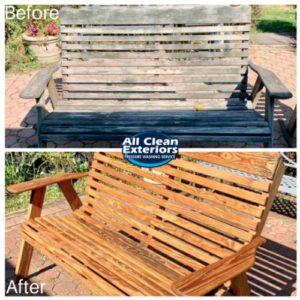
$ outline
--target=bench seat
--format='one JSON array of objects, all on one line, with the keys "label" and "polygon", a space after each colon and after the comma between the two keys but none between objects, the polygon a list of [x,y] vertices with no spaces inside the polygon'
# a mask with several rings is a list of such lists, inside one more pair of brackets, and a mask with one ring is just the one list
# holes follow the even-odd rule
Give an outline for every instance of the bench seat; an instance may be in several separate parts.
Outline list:
[{"label": "bench seat", "polygon": [[[173,282],[183,276],[191,273],[193,271],[172,262],[172,260],[162,256],[149,248],[147,243],[136,242],[120,230],[119,232],[111,230],[107,226],[91,217],[82,208],[73,214],[66,216],[39,217],[22,225],[21,236],[30,244],[61,267],[66,269],[72,276],[84,282],[96,295],[123,296],[127,295],[136,296],[161,296],[176,295],[171,286]],[[186,264],[188,259],[182,255],[182,265]],[[89,278],[89,282],[84,279],[85,274]],[[164,246],[162,242],[158,241],[156,243]],[[45,244],[53,246],[44,248]],[[90,267],[82,269],[86,264]],[[214,261],[218,260],[214,255]],[[198,268],[202,266],[199,262]],[[227,251],[228,256],[231,251]]]},{"label": "bench seat", "polygon": [[62,140],[96,140],[121,141],[126,137],[142,131],[161,131],[171,136],[180,138],[180,141],[189,141],[193,140],[204,141],[219,141],[221,136],[223,141],[250,142],[268,142],[271,134],[267,121],[260,114],[255,111],[250,109],[241,111],[237,110],[226,111],[222,110],[211,111],[188,111],[184,110],[168,111],[169,110],[159,111],[152,110],[146,111],[119,111],[115,112],[107,110],[107,112],[93,111],[86,106],[84,112],[81,108],[79,112],[56,109],[43,120],[40,129],[40,137],[42,142]]}]

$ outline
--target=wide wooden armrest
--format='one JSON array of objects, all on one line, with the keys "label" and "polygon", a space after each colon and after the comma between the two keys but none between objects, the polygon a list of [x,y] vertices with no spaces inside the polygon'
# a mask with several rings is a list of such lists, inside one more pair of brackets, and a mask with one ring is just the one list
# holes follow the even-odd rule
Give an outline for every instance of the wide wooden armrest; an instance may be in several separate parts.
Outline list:
[{"label": "wide wooden armrest", "polygon": [[70,180],[78,179],[88,175],[88,172],[84,172],[82,173],[77,173],[59,174],[54,176],[43,178],[33,180],[8,186],[7,189],[10,193],[14,193],[15,194],[24,192],[37,189],[40,188],[65,181]]},{"label": "wide wooden armrest", "polygon": [[172,288],[178,295],[198,296],[205,295],[216,288],[238,275],[247,270],[254,265],[256,249],[265,242],[265,239],[261,237],[255,237],[250,243],[243,247],[236,253],[219,261],[192,273],[179,279],[173,283]]},{"label": "wide wooden armrest", "polygon": [[249,66],[253,71],[257,73],[257,74],[268,91],[271,97],[279,99],[288,99],[292,97],[293,95],[281,81],[273,72],[263,68],[251,62],[249,62]]},{"label": "wide wooden armrest", "polygon": [[59,64],[57,63],[41,70],[35,74],[27,85],[21,92],[19,96],[24,99],[31,99],[35,98],[36,99],[41,97],[54,73],[59,69]]}]

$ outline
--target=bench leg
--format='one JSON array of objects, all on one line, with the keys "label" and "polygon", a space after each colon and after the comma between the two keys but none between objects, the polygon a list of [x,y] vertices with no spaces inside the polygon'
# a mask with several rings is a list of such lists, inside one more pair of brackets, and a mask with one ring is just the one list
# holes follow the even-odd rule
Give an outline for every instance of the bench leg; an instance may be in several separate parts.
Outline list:
[{"label": "bench leg", "polygon": [[236,296],[249,296],[250,294],[250,290],[249,286],[246,272],[244,272],[235,277],[231,280],[231,289]]},{"label": "bench leg", "polygon": [[47,146],[47,142],[46,141],[42,141],[38,135],[38,139],[37,144],[38,148],[46,148]]},{"label": "bench leg", "polygon": [[19,255],[15,271],[14,279],[15,283],[18,283],[21,278],[26,278],[28,275],[33,252],[33,247],[24,240],[21,241],[21,246]]},{"label": "bench leg", "polygon": [[264,145],[265,148],[273,148],[273,146],[272,137],[271,140],[269,142],[265,142]]},{"label": "bench leg", "polygon": [[[15,275],[14,278],[16,283],[22,278],[26,278],[28,275],[31,260],[33,251],[33,247],[22,238],[20,251],[15,271]],[[46,187],[42,187],[32,191],[31,196],[27,219],[28,220],[41,216],[42,209],[45,195],[46,191]]]}]

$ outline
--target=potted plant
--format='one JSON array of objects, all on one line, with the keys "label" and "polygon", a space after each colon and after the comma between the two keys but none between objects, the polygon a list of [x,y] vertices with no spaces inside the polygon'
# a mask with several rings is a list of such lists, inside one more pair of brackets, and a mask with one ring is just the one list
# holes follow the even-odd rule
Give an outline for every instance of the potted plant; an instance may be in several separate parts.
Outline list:
[{"label": "potted plant", "polygon": [[28,23],[26,32],[22,34],[23,41],[32,51],[36,57],[38,62],[44,64],[53,63],[59,61],[61,51],[60,47],[59,28],[57,24],[53,21],[45,25],[43,24],[39,24],[30,20]]}]

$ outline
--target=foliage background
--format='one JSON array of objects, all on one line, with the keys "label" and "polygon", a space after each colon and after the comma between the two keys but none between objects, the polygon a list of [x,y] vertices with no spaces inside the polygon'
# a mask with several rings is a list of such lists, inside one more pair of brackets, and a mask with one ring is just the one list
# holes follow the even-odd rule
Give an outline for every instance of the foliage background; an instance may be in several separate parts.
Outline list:
[{"label": "foliage background", "polygon": [[[5,69],[13,71],[25,71],[29,69],[34,69],[40,66],[36,62],[33,54],[27,46],[23,44],[22,38],[22,34],[26,31],[28,20],[12,19],[14,20],[5,20]],[[59,10],[63,6],[59,5],[31,5],[32,9],[41,9],[41,10],[54,8]],[[46,19],[39,20],[36,22],[39,27],[42,31],[45,26],[53,21],[48,15]],[[9,5],[17,9],[21,8],[26,10],[29,5]],[[58,21],[54,21],[60,23],[59,22],[59,18]]]},{"label": "foliage background", "polygon": [[[92,153],[82,152],[7,152],[5,155],[5,186],[30,180],[37,178],[49,176],[60,173],[71,172],[84,172],[89,170],[90,161],[92,157]],[[6,191],[6,213],[27,207],[30,192],[14,195]],[[63,197],[59,189],[55,184],[47,189],[46,202],[53,201]],[[85,178],[78,180],[75,184],[75,188],[78,193],[83,193],[85,186]]]}]

